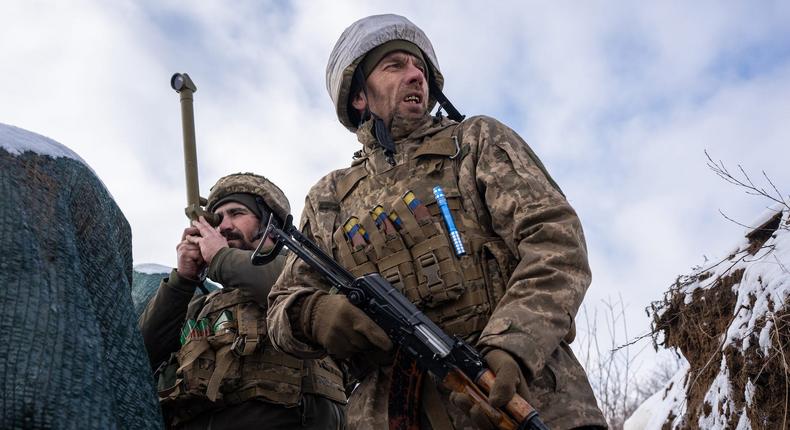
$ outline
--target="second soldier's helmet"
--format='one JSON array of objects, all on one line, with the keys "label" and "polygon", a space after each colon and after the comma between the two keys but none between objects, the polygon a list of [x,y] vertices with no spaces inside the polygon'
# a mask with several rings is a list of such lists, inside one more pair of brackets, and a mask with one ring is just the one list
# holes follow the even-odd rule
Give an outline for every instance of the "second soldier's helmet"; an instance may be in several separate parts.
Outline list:
[{"label": "second soldier's helmet", "polygon": [[206,209],[213,212],[217,206],[228,201],[239,201],[247,206],[246,202],[234,197],[234,195],[245,194],[253,196],[255,202],[260,205],[256,213],[264,225],[268,220],[268,215],[261,216],[265,213],[272,212],[283,222],[290,212],[289,202],[283,191],[272,182],[263,176],[251,173],[236,173],[221,177],[211,189],[208,196]]},{"label": "second soldier's helmet", "polygon": [[[421,29],[404,17],[392,14],[370,16],[356,21],[343,32],[332,51],[327,65],[326,76],[326,86],[335,107],[337,116],[341,123],[352,132],[356,131],[358,125],[352,120],[348,110],[348,100],[350,95],[352,80],[357,67],[368,52],[385,43],[395,40],[403,40],[413,43],[423,52],[425,58],[429,64],[429,79],[439,91],[443,88],[444,80],[431,42]],[[428,105],[429,112],[437,101],[432,93]]]}]

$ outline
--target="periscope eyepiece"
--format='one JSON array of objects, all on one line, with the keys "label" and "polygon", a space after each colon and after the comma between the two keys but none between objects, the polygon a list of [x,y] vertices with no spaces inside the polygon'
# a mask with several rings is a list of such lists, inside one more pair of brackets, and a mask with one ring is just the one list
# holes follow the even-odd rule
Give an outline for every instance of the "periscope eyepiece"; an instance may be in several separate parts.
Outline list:
[{"label": "periscope eyepiece", "polygon": [[175,91],[180,93],[182,90],[187,89],[191,90],[193,92],[197,90],[195,85],[186,73],[175,73],[171,78],[171,86]]}]

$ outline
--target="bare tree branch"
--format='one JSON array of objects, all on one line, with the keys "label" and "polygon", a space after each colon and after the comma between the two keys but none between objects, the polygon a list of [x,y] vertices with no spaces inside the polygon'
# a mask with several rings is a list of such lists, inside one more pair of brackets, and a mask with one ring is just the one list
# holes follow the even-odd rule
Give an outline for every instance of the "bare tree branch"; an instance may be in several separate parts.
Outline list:
[{"label": "bare tree branch", "polygon": [[707,158],[707,166],[722,179],[731,184],[744,188],[747,194],[764,197],[789,209],[790,209],[790,196],[784,197],[764,170],[762,172],[763,176],[771,187],[773,193],[769,192],[764,188],[754,183],[750,176],[740,164],[736,165],[743,179],[738,178],[730,172],[722,161],[714,161],[706,149],[704,152]]}]

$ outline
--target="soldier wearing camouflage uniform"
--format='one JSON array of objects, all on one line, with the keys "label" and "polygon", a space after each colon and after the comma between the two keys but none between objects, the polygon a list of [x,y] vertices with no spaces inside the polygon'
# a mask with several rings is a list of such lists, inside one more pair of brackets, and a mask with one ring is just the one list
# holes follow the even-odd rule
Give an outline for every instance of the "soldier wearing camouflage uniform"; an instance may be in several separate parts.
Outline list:
[{"label": "soldier wearing camouflage uniform", "polygon": [[[327,69],[327,86],[340,122],[355,134],[362,145],[350,167],[329,173],[309,191],[302,216],[301,230],[356,275],[378,271],[449,334],[462,336],[478,348],[497,377],[488,401],[500,408],[517,392],[538,409],[544,422],[553,429],[606,427],[586,376],[568,345],[575,337],[574,318],[591,280],[584,237],[579,219],[536,155],[514,131],[491,117],[476,116],[459,122],[427,114],[437,99],[447,103],[441,91],[443,80],[431,43],[420,29],[400,15],[379,15],[358,20],[342,34],[331,55]],[[350,377],[360,382],[349,398],[348,418],[351,429],[416,428],[433,430],[493,428],[493,424],[463,395],[451,394],[428,378],[414,379],[382,330],[341,295],[332,294],[327,285],[304,262],[290,256],[284,273],[270,292],[269,331],[273,343],[283,350],[301,357],[334,356],[345,360]],[[452,243],[432,188],[442,187],[466,253],[459,252]]]},{"label": "soldier wearing camouflage uniform", "polygon": [[[252,174],[233,174],[220,179],[209,194],[207,210],[223,215],[221,224],[215,229],[202,218],[186,229],[177,248],[179,266],[165,279],[141,316],[139,323],[152,366],[157,372],[160,401],[168,427],[182,429],[237,429],[258,428],[264,423],[270,429],[339,429],[345,426],[343,381],[341,372],[330,358],[319,360],[302,360],[287,355],[274,349],[266,336],[266,296],[282,269],[285,259],[282,254],[266,266],[252,266],[250,257],[271,214],[280,222],[290,213],[289,202],[281,190],[266,178]],[[197,288],[204,289],[200,274],[225,287],[209,293],[195,294]]]}]

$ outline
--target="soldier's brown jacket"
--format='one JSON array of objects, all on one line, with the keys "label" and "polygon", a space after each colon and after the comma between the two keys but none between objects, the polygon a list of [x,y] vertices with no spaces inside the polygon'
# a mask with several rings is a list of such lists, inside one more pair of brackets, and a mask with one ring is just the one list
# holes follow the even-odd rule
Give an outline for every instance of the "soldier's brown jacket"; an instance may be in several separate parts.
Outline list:
[{"label": "soldier's brown jacket", "polygon": [[[505,274],[507,287],[500,293],[490,291],[485,305],[487,320],[481,330],[468,336],[481,351],[499,347],[518,358],[530,386],[528,401],[539,410],[544,421],[554,430],[589,425],[606,426],[584,372],[568,345],[574,336],[573,320],[591,280],[584,235],[577,215],[527,144],[511,129],[494,119],[480,116],[467,119],[452,133],[459,138],[460,159],[457,163],[457,189],[468,223],[501,243],[513,262],[510,273]],[[302,231],[339,260],[338,247],[332,234],[351,215],[360,216],[361,209],[404,192],[401,183],[420,183],[425,172],[407,166],[422,152],[421,147],[434,135],[457,124],[446,119],[437,122],[426,116],[424,123],[404,138],[396,139],[395,167],[390,166],[371,133],[370,121],[359,128],[357,135],[363,146],[363,154],[348,168],[331,172],[314,186],[307,196],[301,222]],[[268,327],[271,340],[279,348],[297,356],[318,357],[326,353],[320,348],[301,339],[292,330],[289,312],[317,289],[328,289],[328,285],[303,262],[291,255],[282,274],[269,295]],[[364,376],[349,400],[348,418],[350,429],[387,429],[387,402],[390,368],[380,367]],[[442,402],[457,428],[472,428],[467,416],[448,401],[446,392],[442,392]],[[338,195],[338,184],[347,184],[351,174],[362,177],[350,191],[341,190],[349,199]],[[424,201],[431,190],[413,189]],[[373,197],[356,190],[369,190]]]}]

